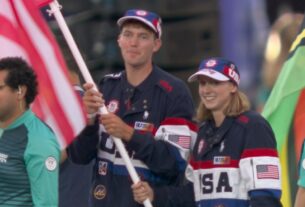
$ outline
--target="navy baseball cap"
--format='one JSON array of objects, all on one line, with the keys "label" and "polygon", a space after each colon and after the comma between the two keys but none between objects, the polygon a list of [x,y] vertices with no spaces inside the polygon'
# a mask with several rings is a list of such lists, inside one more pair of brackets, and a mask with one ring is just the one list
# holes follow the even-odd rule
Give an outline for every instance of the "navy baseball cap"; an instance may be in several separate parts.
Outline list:
[{"label": "navy baseball cap", "polygon": [[143,10],[133,9],[127,11],[124,16],[119,19],[118,18],[117,24],[121,27],[125,21],[130,20],[136,20],[144,24],[150,28],[156,33],[158,38],[160,38],[162,33],[161,27],[161,23],[162,21],[158,14],[149,11]]},{"label": "navy baseball cap", "polygon": [[188,81],[191,82],[198,80],[198,76],[203,75],[218,81],[229,81],[229,80],[236,84],[238,86],[240,82],[240,75],[237,66],[232,62],[228,60],[220,58],[211,58],[203,60],[200,64],[199,69],[199,70],[188,78]]}]

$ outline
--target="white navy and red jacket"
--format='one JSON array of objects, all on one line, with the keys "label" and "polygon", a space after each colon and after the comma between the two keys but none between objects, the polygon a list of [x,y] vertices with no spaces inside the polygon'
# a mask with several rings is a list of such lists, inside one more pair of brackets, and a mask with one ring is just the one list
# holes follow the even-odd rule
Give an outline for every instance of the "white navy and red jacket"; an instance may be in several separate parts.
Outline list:
[{"label": "white navy and red jacket", "polygon": [[[185,84],[180,80],[170,75],[154,65],[152,73],[138,87],[133,87],[127,82],[125,72],[108,75],[100,82],[99,88],[102,93],[109,111],[114,113],[121,117],[123,121],[136,129],[130,141],[125,145],[135,167],[142,180],[148,181],[152,186],[177,185],[184,179],[184,175],[191,146],[196,138],[196,126],[192,121],[194,113],[194,107],[190,93]],[[97,124],[92,126],[87,126],[68,149],[68,153],[73,162],[80,163],[87,163],[96,158],[90,203],[91,206],[115,207],[128,207],[141,206],[133,200],[131,188],[132,183],[123,161],[112,140],[106,132],[99,132],[99,126]]]},{"label": "white navy and red jacket", "polygon": [[269,124],[260,115],[255,112],[249,111],[237,117],[227,117],[219,128],[216,128],[212,121],[206,121],[199,128],[198,135],[186,173],[186,178],[190,181],[186,186],[177,188],[173,187],[164,187],[160,189],[155,189],[155,195],[154,207],[160,207],[177,206],[190,207],[192,206],[203,207],[276,207],[281,206],[280,200],[281,194],[281,177],[280,164],[276,148],[276,141],[272,130]]}]

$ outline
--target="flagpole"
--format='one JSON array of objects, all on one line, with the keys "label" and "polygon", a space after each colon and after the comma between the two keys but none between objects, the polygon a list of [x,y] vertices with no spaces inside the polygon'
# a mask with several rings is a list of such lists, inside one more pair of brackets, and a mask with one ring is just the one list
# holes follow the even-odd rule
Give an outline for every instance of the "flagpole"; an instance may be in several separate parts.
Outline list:
[{"label": "flagpole", "polygon": [[[51,11],[55,18],[65,38],[75,60],[83,76],[85,81],[94,84],[94,89],[98,91],[97,87],[91,75],[90,74],[86,64],[79,51],[79,50],[71,33],[60,10],[60,6],[57,0],[53,0],[49,5],[51,9]],[[121,156],[124,161],[128,171],[134,184],[139,183],[140,179],[137,173],[125,148],[121,139],[114,137],[112,137],[115,144]],[[106,109],[105,105],[100,108],[100,113],[104,114],[108,114],[107,107]],[[152,207],[152,205],[148,198],[143,203],[145,207]]]}]

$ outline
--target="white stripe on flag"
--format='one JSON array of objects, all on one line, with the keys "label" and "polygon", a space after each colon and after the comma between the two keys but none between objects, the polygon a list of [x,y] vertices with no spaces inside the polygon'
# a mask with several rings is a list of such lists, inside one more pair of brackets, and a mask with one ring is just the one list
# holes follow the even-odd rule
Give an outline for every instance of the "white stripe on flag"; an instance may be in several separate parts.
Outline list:
[{"label": "white stripe on flag", "polygon": [[[8,56],[15,56],[22,57],[28,62],[29,62],[29,58],[27,54],[24,49],[14,42],[9,39],[6,38],[2,36],[0,36],[0,42],[1,48],[3,48],[5,51],[5,55]],[[1,49],[0,50],[0,58],[1,56]]]},{"label": "white stripe on flag", "polygon": [[8,19],[8,20],[16,25],[16,20],[10,5],[9,6],[9,1],[1,1],[0,14],[2,16]]},{"label": "white stripe on flag", "polygon": [[[49,109],[48,107],[42,107],[43,113],[45,117],[44,121],[50,126],[52,126],[52,129],[57,136],[60,137],[64,137],[64,136],[61,132],[60,128],[57,123],[55,118],[54,117],[52,113]],[[64,148],[64,146],[67,144],[64,139],[58,139],[58,141],[61,147]],[[47,103],[45,103],[44,99],[41,99],[40,101],[42,105],[47,105]]]}]

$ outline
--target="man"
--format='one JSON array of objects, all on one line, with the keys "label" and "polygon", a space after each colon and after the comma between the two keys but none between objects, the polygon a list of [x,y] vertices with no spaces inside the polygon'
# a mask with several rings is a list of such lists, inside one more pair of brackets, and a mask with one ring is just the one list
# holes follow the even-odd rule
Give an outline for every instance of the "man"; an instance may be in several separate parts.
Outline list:
[{"label": "man", "polygon": [[[161,20],[159,16],[152,12],[140,10],[129,10],[117,22],[121,30],[118,38],[118,42],[124,61],[125,71],[116,74],[106,75],[99,85],[99,89],[102,93],[97,92],[92,89],[93,84],[84,84],[85,92],[83,99],[89,119],[89,124],[75,141],[68,149],[68,154],[73,161],[79,163],[87,163],[96,157],[94,176],[90,201],[91,206],[115,207],[127,207],[140,206],[133,199],[131,188],[132,183],[123,161],[110,136],[118,137],[122,139],[136,169],[142,179],[148,181],[152,186],[169,185],[179,185],[182,181],[191,143],[191,136],[195,126],[191,121],[194,111],[192,100],[189,92],[186,86],[182,81],[163,71],[152,62],[153,54],[158,51],[161,46]],[[100,119],[96,117],[97,110],[104,104],[108,107],[109,115],[100,115]],[[106,130],[99,137],[99,121]]]},{"label": "man", "polygon": [[0,206],[39,206],[58,207],[58,162],[60,155],[59,145],[51,129],[45,124],[29,109],[29,105],[33,102],[37,94],[37,80],[34,72],[27,63],[20,58],[10,57],[0,59],[0,142]]}]

